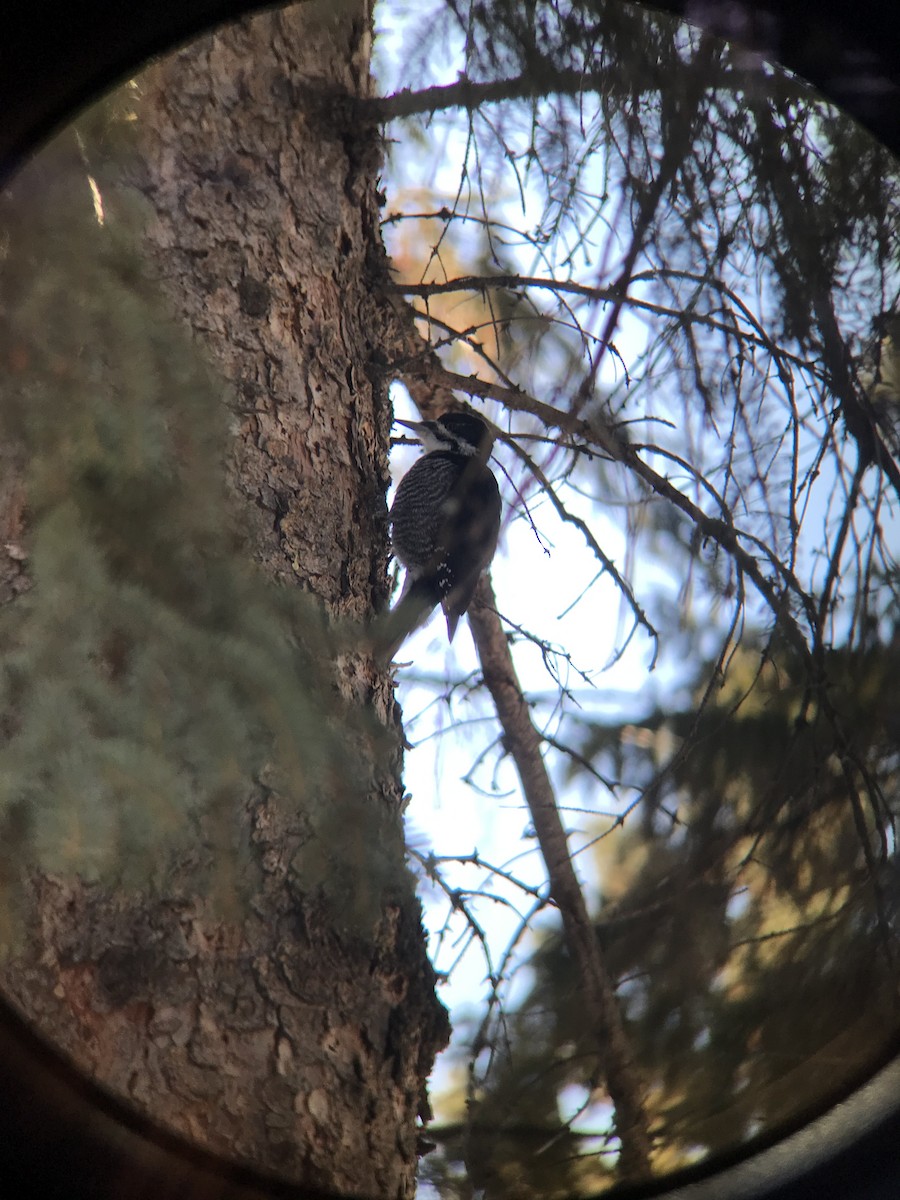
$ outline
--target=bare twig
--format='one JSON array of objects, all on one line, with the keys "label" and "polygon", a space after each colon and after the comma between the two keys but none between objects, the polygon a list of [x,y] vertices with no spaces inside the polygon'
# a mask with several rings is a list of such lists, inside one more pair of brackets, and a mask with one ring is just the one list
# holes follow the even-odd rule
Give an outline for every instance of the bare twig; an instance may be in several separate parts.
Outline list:
[{"label": "bare twig", "polygon": [[[478,81],[462,77],[452,84],[415,90],[406,88],[390,96],[361,100],[356,103],[364,119],[378,122],[460,108],[473,112],[485,105],[532,97],[538,99],[554,93],[577,95],[587,92],[602,92],[607,85],[604,73],[555,68],[546,60],[519,75],[500,80]],[[708,74],[706,86],[739,94],[749,87],[759,87],[760,71],[755,67],[740,68],[733,65]],[[652,70],[652,64],[645,63],[644,89],[663,89],[670,86],[664,69]],[[786,95],[800,96],[800,91],[786,75],[766,75],[766,87],[770,90],[777,87]]]},{"label": "bare twig", "polygon": [[532,722],[530,711],[519,684],[505,634],[496,611],[495,597],[487,576],[480,583],[469,619],[488,689],[493,697],[508,749],[516,765],[547,870],[551,897],[560,909],[567,946],[575,964],[584,1001],[590,1015],[585,1025],[595,1033],[598,1070],[603,1073],[616,1114],[616,1128],[621,1144],[621,1171],[624,1179],[638,1179],[650,1175],[651,1140],[642,1087],[611,978],[608,973],[569,852],[567,839],[541,752],[541,735]]}]

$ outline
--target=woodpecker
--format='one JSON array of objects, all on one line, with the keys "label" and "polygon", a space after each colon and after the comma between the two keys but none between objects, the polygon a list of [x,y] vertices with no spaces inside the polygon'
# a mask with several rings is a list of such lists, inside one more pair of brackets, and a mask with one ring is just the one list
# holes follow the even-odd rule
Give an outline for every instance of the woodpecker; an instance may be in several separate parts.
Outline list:
[{"label": "woodpecker", "polygon": [[487,463],[494,439],[486,422],[474,413],[450,411],[436,419],[417,422],[397,421],[415,432],[425,452],[401,480],[390,513],[394,554],[407,571],[401,596],[386,620],[382,657],[391,660],[408,634],[426,620],[439,603],[446,617],[448,637],[451,642],[461,616],[468,610],[480,576],[492,561],[500,530],[501,502],[497,482]]},{"label": "woodpecker", "polygon": [[900,458],[900,312],[885,312],[875,318],[872,325],[873,336],[859,362],[859,379],[872,406],[873,414],[890,452]]}]

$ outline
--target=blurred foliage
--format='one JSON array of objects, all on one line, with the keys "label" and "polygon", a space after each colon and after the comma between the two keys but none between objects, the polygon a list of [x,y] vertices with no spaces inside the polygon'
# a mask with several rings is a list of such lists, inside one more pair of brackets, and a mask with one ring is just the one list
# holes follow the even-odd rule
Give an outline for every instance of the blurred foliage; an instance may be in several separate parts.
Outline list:
[{"label": "blurred foliage", "polygon": [[[0,847],[6,916],[14,910],[14,884],[23,866],[142,887],[166,877],[166,850],[200,841],[209,851],[192,884],[232,906],[253,878],[246,807],[252,793],[273,791],[304,813],[310,846],[295,864],[302,887],[346,884],[340,899],[347,920],[367,919],[355,906],[373,899],[365,882],[387,866],[371,853],[377,807],[366,801],[365,757],[348,750],[348,737],[378,737],[372,716],[348,712],[329,669],[336,644],[319,605],[298,591],[272,587],[256,573],[225,478],[227,389],[165,312],[138,257],[143,205],[121,182],[131,156],[132,90],[125,87],[87,113],[40,153],[19,176],[0,202],[0,361],[3,365],[2,430],[10,562],[17,575],[0,612],[0,715]],[[357,854],[339,832],[348,825],[370,833],[363,863],[343,860]]]},{"label": "blurred foliage", "polygon": [[[806,708],[807,680],[786,652],[760,663],[750,646],[740,653],[715,698],[682,713],[655,713],[638,727],[597,729],[582,748],[592,759],[634,758],[635,777],[650,776],[640,819],[615,840],[601,842],[602,900],[597,929],[618,978],[638,1058],[654,1097],[659,1136],[666,1144],[719,1150],[816,1107],[825,1096],[860,1075],[894,1038],[897,1022],[897,919],[894,827],[900,808],[900,727],[898,721],[900,639],[898,632],[877,652],[834,650],[826,663],[840,720],[826,719],[818,705]],[[676,748],[662,771],[654,764],[654,742],[666,732]]]},{"label": "blurred foliage", "polygon": [[[589,767],[642,788],[644,799],[625,828],[598,827],[591,876],[599,881],[594,926],[621,998],[636,1065],[646,1088],[659,1172],[671,1169],[797,1120],[864,1076],[895,1041],[898,1015],[897,952],[900,916],[894,830],[900,811],[900,628],[879,652],[832,651],[827,665],[843,734],[805,701],[804,673],[785,648],[762,664],[750,644],[737,654],[715,696],[708,698],[700,671],[694,702],[683,710],[659,709],[638,722],[588,725],[570,769],[573,786],[594,787]],[[452,1164],[465,1162],[469,1180],[492,1196],[586,1195],[609,1184],[609,1113],[602,1082],[591,1076],[590,1030],[585,1029],[577,979],[560,930],[537,934],[528,995],[491,1039],[491,1069],[471,1098],[465,1135],[449,1136],[431,1169],[452,1174]]]},{"label": "blurred foliage", "polygon": [[[552,772],[576,867],[589,879],[592,915],[647,1091],[657,1173],[772,1132],[862,1076],[900,1030],[897,996],[897,873],[900,488],[887,340],[900,300],[900,173],[896,158],[799,79],[743,49],[651,12],[611,0],[445,2],[411,19],[397,87],[423,87],[422,104],[401,92],[394,129],[431,135],[434,155],[409,156],[396,132],[388,164],[397,182],[387,236],[407,249],[398,278],[445,363],[459,349],[479,375],[468,390],[510,436],[495,449],[510,510],[510,571],[497,567],[494,585],[521,681]],[[422,718],[406,730],[421,742],[465,722],[472,742],[465,781],[496,805],[468,843],[439,846],[422,864],[448,901],[433,917],[440,965],[453,972],[468,949],[484,963],[486,1007],[457,1044],[458,1079],[436,1107],[449,1126],[425,1176],[460,1195],[533,1197],[608,1187],[615,1172],[615,1113],[593,1067],[575,973],[560,935],[547,929],[551,901],[523,803],[520,842],[506,854],[515,806],[508,739],[499,735],[477,671],[447,679],[420,672],[409,687]],[[649,675],[647,625],[637,619],[635,601],[659,638],[658,670]],[[881,381],[862,351],[880,330]]]}]

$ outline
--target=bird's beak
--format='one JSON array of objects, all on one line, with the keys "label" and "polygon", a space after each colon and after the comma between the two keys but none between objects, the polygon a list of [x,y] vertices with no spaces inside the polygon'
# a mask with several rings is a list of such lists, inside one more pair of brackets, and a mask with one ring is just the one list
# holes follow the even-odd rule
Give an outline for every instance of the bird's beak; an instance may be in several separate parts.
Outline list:
[{"label": "bird's beak", "polygon": [[408,421],[397,418],[394,419],[394,424],[400,425],[413,431],[419,438],[426,429],[426,423],[422,422]]}]

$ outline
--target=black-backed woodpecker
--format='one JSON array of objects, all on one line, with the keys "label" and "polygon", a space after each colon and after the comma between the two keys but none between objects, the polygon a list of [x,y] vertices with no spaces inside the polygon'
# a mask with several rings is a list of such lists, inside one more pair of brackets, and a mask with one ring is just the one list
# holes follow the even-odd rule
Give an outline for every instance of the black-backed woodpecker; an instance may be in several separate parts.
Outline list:
[{"label": "black-backed woodpecker", "polygon": [[401,480],[390,513],[393,552],[407,572],[401,596],[387,618],[380,657],[391,660],[408,634],[424,622],[439,603],[446,617],[448,636],[451,642],[460,618],[468,610],[479,578],[493,558],[500,530],[501,502],[497,482],[487,464],[493,444],[493,434],[485,421],[473,412],[449,411],[435,420],[396,422],[414,431],[425,452]]}]

